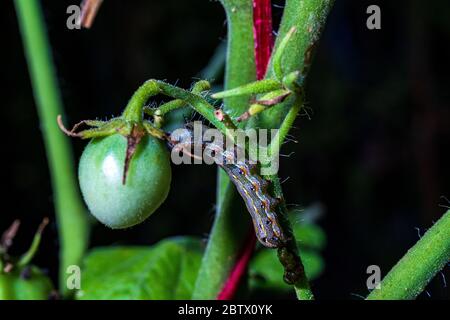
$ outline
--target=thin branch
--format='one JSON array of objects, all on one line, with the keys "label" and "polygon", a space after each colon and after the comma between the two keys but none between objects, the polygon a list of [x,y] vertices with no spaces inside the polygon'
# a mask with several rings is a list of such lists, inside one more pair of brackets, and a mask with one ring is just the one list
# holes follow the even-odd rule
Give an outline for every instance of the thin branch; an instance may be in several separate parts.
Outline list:
[{"label": "thin branch", "polygon": [[63,294],[68,294],[66,283],[66,270],[69,265],[79,264],[87,247],[89,229],[86,212],[79,192],[72,155],[72,151],[68,139],[59,129],[55,120],[59,114],[63,114],[63,107],[52,59],[52,55],[47,37],[43,16],[38,0],[16,0],[14,2],[21,31],[23,43],[28,64],[36,105],[38,111],[49,164],[60,240],[60,256],[61,260],[59,273],[60,277],[60,289]]},{"label": "thin branch", "polygon": [[[253,19],[254,41],[255,42],[254,49],[256,65],[257,77],[258,80],[262,79],[265,73],[270,57],[272,46],[272,21],[271,0],[253,0]],[[247,271],[249,262],[253,254],[256,242],[255,232],[251,226],[246,240],[242,246],[241,253],[237,258],[234,266],[218,297],[219,300],[226,300],[231,299],[235,296],[242,279]]]},{"label": "thin branch", "polygon": [[[222,170],[218,169],[218,177],[216,198],[217,208],[214,222],[208,243],[197,278],[193,294],[193,299],[216,299],[232,269],[246,236],[250,221],[246,222],[243,218],[242,213],[244,209],[239,201],[240,207],[234,204],[237,194],[234,187],[228,177]],[[221,0],[227,16],[228,33],[225,78],[224,85],[225,89],[231,89],[256,80],[254,53],[252,0]],[[237,117],[247,110],[249,96],[225,98],[223,110],[233,118]]]},{"label": "thin branch", "polygon": [[450,209],[420,238],[420,239],[391,270],[382,281],[380,289],[374,289],[367,298],[369,300],[385,300],[414,299],[420,294],[439,271],[443,269],[450,260]]}]

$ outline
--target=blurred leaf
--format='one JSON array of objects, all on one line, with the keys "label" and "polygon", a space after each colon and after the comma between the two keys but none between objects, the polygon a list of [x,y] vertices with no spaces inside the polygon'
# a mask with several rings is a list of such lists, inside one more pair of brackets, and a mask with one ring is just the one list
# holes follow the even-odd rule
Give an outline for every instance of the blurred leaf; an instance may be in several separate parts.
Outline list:
[{"label": "blurred leaf", "polygon": [[[299,218],[303,219],[306,211],[302,213],[301,218],[296,212],[291,212],[289,216],[293,230],[308,279],[313,280],[320,276],[324,268],[324,262],[319,251],[325,247],[326,243],[326,236],[322,229],[317,225],[310,223],[301,223],[297,222]],[[283,268],[278,259],[276,250],[262,250],[253,257],[250,266],[250,287],[254,290],[272,290],[287,291],[292,290],[292,286],[285,283],[283,279]]]},{"label": "blurred leaf", "polygon": [[309,248],[318,250],[322,250],[326,244],[326,238],[325,234],[322,229],[318,226],[313,224],[305,224],[293,223],[292,226],[294,234],[297,240],[298,244],[300,248]]},{"label": "blurred leaf", "polygon": [[[252,260],[250,266],[250,286],[253,290],[257,289],[284,290],[292,290],[292,286],[286,284],[283,280],[283,268],[278,260],[276,250],[261,250]],[[300,249],[300,253],[308,279],[312,280],[318,277],[322,272],[324,268],[324,263],[319,254],[314,251],[305,249]]]},{"label": "blurred leaf", "polygon": [[82,272],[81,289],[77,294],[77,299],[190,299],[202,257],[202,249],[200,240],[190,237],[178,237],[164,240],[151,247],[132,247],[98,248],[93,250],[86,259]]},{"label": "blurred leaf", "polygon": [[53,290],[53,286],[51,280],[41,271],[37,267],[31,266],[13,269],[10,273],[0,273],[0,300],[48,300]]},{"label": "blurred leaf", "polygon": [[186,106],[179,109],[174,110],[166,115],[165,114],[163,129],[167,132],[171,132],[179,128],[182,128],[188,120],[193,118],[192,117],[193,112],[191,108],[187,106]]}]

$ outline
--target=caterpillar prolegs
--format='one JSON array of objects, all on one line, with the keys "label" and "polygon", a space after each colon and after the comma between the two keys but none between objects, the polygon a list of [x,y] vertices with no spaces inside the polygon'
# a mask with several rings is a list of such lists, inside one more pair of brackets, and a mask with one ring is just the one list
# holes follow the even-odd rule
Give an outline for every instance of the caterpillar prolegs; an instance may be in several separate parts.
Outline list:
[{"label": "caterpillar prolegs", "polygon": [[[176,152],[180,152],[193,158],[197,158],[209,154],[221,168],[225,171],[243,199],[252,219],[256,235],[261,244],[266,247],[273,248],[283,247],[287,240],[281,228],[275,211],[279,201],[269,195],[268,190],[269,182],[259,175],[257,163],[252,163],[245,157],[241,158],[236,156],[243,150],[234,144],[230,151],[229,148],[224,148],[224,139],[210,141],[203,135],[209,128],[205,126],[202,127],[202,135],[199,137],[195,137],[192,125],[188,125],[180,131],[174,131],[169,137],[169,146]],[[200,149],[201,153],[195,153],[195,148]]]}]

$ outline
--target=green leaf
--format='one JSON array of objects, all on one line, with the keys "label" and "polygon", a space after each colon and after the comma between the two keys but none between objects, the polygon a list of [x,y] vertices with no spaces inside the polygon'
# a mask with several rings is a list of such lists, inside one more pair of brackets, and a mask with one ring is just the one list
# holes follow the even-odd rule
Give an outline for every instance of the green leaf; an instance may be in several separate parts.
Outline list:
[{"label": "green leaf", "polygon": [[[8,273],[0,272],[0,300],[48,300],[53,290],[53,285],[49,278],[35,266],[27,266],[19,268],[14,268],[12,272]],[[27,271],[23,271],[25,267]]]},{"label": "green leaf", "polygon": [[200,240],[190,237],[180,237],[163,240],[151,247],[112,247],[94,249],[87,257],[82,272],[81,289],[77,294],[77,299],[190,299],[200,264],[203,251]]},{"label": "green leaf", "polygon": [[299,247],[308,248],[319,250],[321,250],[325,247],[326,243],[326,236],[323,230],[318,226],[314,224],[308,224],[292,223],[293,232],[298,243]]},{"label": "green leaf", "polygon": [[[278,260],[276,250],[262,250],[255,255],[255,256],[252,260],[250,266],[250,287],[254,290],[262,289],[267,290],[276,290],[287,291],[292,290],[292,286],[287,284],[283,280],[283,273],[284,271],[282,266]],[[324,264],[323,260],[319,254],[312,250],[300,249],[300,255],[303,262],[308,279],[312,280],[318,277],[322,272],[324,268]]]},{"label": "green leaf", "polygon": [[[297,241],[301,258],[303,262],[308,279],[313,280],[320,276],[324,268],[324,261],[318,252],[326,246],[326,237],[324,231],[317,225],[310,223],[299,223],[295,221],[299,216],[292,211],[289,215],[293,229],[293,233]],[[250,269],[250,285],[253,290],[273,290],[286,291],[291,290],[292,287],[283,281],[283,268],[278,259],[276,251],[272,250],[262,250],[254,256],[251,262]]]}]

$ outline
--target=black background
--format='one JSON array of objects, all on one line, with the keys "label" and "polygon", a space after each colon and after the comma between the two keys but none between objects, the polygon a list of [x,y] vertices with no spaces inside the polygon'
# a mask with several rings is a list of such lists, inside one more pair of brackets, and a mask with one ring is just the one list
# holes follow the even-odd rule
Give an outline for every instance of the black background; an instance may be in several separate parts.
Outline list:
[{"label": "black background", "polygon": [[[300,143],[285,145],[284,153],[296,152],[281,162],[281,178],[290,178],[283,184],[288,202],[303,207],[320,202],[326,211],[319,223],[327,233],[328,243],[324,254],[326,271],[312,286],[318,299],[360,299],[357,295],[365,295],[365,270],[369,264],[378,264],[384,274],[446,210],[438,205],[450,205],[442,196],[449,196],[449,85],[449,67],[450,3],[445,0],[423,1],[353,1],[339,0],[333,9],[311,70],[307,88],[307,105],[311,118],[299,117],[293,134]],[[159,78],[188,88],[205,66],[216,48],[226,37],[225,17],[220,3],[206,0],[124,1],[106,0],[91,30],[70,30],[66,28],[66,7],[75,1],[42,1],[67,116],[67,122],[119,115],[134,90],[148,78]],[[36,228],[45,215],[52,219],[35,262],[56,279],[58,247],[49,174],[18,27],[12,1],[1,1],[0,7],[2,38],[2,91],[1,124],[3,141],[1,180],[3,185],[0,230],[4,230],[17,217],[23,222],[12,253],[22,253],[28,246]],[[213,220],[215,168],[210,166],[173,166],[173,179],[170,194],[160,209],[143,224],[125,231],[112,231],[98,224],[93,228],[91,246],[118,244],[152,244],[165,237],[184,234],[206,236]],[[448,288],[444,287],[444,274],[448,275],[448,269],[438,275],[420,298],[448,298]],[[381,5],[383,29],[370,31],[366,27],[366,7],[371,4]],[[72,140],[76,158],[81,154],[85,141]],[[273,7],[274,20],[279,21],[282,9]]]}]

